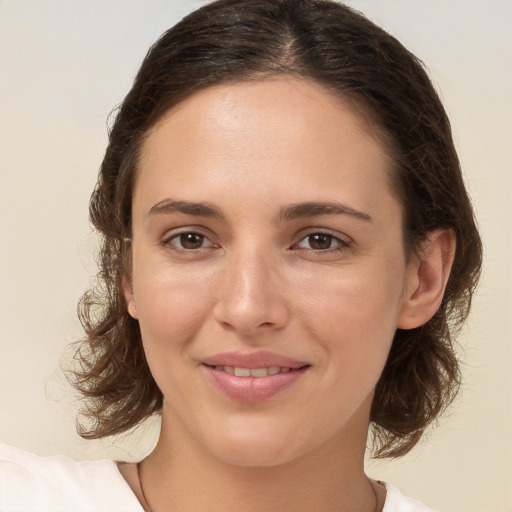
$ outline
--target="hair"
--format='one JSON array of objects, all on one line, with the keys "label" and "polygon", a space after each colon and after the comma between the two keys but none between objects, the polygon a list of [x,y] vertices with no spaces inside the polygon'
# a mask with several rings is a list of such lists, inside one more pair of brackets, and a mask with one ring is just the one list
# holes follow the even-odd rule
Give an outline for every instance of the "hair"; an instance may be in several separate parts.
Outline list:
[{"label": "hair", "polygon": [[420,61],[389,34],[352,9],[331,0],[218,0],[194,11],[169,30],[150,48],[127,96],[119,107],[109,133],[109,142],[90,203],[90,219],[101,237],[98,282],[80,298],[79,315],[86,333],[75,352],[76,367],[71,378],[76,388],[83,394],[82,422],[77,427],[83,438],[99,438],[128,431],[162,409],[163,399],[145,359],[138,322],[129,316],[123,293],[123,280],[130,276],[131,256],[131,203],[139,153],[146,133],[170,108],[200,89],[219,83],[253,81],[283,73],[315,81],[348,103],[379,129],[392,162],[392,186],[403,207],[405,254],[418,252],[431,231],[441,227],[452,229],[456,236],[456,253],[443,301],[435,315],[419,328],[396,331],[390,354],[376,389],[371,411],[374,457],[396,457],[405,454],[416,444],[426,429],[452,401],[460,385],[460,370],[452,339],[466,318],[480,271],[482,248],[471,205],[463,181],[447,115]]}]

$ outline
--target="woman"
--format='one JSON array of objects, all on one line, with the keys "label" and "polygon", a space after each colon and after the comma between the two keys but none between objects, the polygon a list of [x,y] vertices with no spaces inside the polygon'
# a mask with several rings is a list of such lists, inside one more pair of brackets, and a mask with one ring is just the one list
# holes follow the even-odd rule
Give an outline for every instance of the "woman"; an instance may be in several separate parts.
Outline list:
[{"label": "woman", "polygon": [[[443,107],[419,62],[392,37],[349,8],[330,1],[286,0],[220,0],[193,13],[163,35],[151,49],[117,115],[91,204],[91,219],[103,238],[100,276],[105,287],[104,297],[85,294],[81,310],[87,336],[79,350],[75,383],[88,400],[86,412],[92,421],[80,431],[85,438],[98,438],[130,430],[152,414],[162,414],[162,429],[156,449],[139,464],[75,463],[58,458],[48,461],[5,448],[3,473],[14,482],[0,499],[1,510],[72,510],[206,510],[383,511],[429,510],[389,485],[368,479],[362,466],[370,423],[375,456],[396,457],[408,452],[455,395],[460,374],[449,336],[466,318],[480,268],[481,246]],[[35,490],[21,496],[16,485]],[[100,300],[102,315],[92,314]]]}]

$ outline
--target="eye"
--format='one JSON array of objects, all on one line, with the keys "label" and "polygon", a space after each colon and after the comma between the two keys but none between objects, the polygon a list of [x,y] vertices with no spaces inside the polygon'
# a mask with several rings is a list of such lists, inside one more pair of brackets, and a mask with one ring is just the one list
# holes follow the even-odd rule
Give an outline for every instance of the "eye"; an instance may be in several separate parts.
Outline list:
[{"label": "eye", "polygon": [[205,235],[197,232],[188,231],[175,234],[165,239],[162,243],[167,246],[171,246],[175,249],[189,251],[196,251],[201,249],[217,247]]},{"label": "eye", "polygon": [[341,250],[350,246],[350,242],[347,241],[328,233],[317,232],[319,233],[310,233],[298,242],[295,246],[296,248],[317,251]]}]

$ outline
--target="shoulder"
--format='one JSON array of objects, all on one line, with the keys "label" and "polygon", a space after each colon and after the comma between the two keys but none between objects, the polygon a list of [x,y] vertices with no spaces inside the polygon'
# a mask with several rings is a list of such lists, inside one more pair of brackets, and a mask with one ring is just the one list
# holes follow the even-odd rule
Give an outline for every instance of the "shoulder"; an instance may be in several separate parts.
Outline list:
[{"label": "shoulder", "polygon": [[134,512],[141,512],[142,508],[121,475],[115,462],[111,460],[87,461],[78,462],[63,456],[42,457],[8,445],[0,444],[0,511],[5,512],[24,512],[28,510],[35,512],[79,512],[83,511]]},{"label": "shoulder", "polygon": [[395,487],[387,483],[382,482],[386,489],[386,500],[382,512],[436,512],[417,500],[405,496]]}]

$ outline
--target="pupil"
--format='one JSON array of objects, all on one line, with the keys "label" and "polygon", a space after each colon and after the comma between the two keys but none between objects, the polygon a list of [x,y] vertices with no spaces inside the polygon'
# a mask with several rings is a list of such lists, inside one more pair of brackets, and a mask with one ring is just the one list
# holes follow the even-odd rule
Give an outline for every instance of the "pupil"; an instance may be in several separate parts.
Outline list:
[{"label": "pupil", "polygon": [[201,247],[203,243],[204,237],[203,235],[192,233],[188,233],[180,236],[180,242],[182,246],[186,249],[196,249]]},{"label": "pupil", "polygon": [[309,237],[309,241],[311,248],[319,250],[326,249],[330,248],[332,240],[332,235],[316,234]]}]

